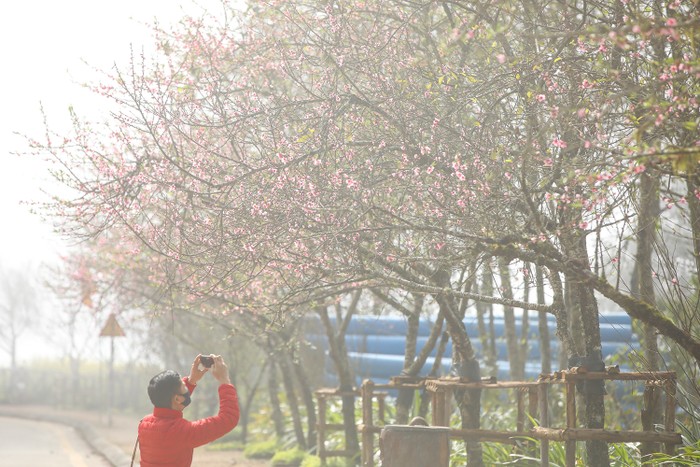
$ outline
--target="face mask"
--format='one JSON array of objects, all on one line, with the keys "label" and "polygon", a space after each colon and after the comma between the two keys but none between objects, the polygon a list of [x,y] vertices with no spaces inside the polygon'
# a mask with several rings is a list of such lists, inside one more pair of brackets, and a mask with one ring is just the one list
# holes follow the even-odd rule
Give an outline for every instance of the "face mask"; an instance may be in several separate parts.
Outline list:
[{"label": "face mask", "polygon": [[181,394],[182,397],[184,397],[184,401],[182,403],[183,406],[186,407],[191,403],[191,395],[189,391],[185,392],[187,393]]}]

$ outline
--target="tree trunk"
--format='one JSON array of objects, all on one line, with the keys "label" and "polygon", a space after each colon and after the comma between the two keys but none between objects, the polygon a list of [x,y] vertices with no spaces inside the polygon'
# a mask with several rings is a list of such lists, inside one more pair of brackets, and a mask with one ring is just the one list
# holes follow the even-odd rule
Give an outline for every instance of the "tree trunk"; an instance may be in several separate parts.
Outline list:
[{"label": "tree trunk", "polygon": [[[442,331],[444,320],[443,316],[439,315],[435,325],[431,331],[431,335],[430,339],[432,339],[433,333],[440,337],[440,341],[437,347],[436,355],[429,376],[438,376],[442,364],[442,360],[449,342],[449,334]],[[430,406],[432,402],[431,394],[427,391],[423,391],[421,395],[419,414],[420,417],[426,418]]]},{"label": "tree trunk", "polygon": [[[406,342],[402,375],[407,375],[412,372],[415,375],[419,373],[420,368],[411,369],[415,360],[417,340],[419,327],[420,310],[415,310],[407,318],[407,329]],[[414,391],[413,389],[400,388],[398,392],[396,403],[396,424],[408,424],[409,415],[413,401]],[[422,306],[422,298],[420,301]]]},{"label": "tree trunk", "polygon": [[[497,373],[497,356],[495,344],[495,333],[494,324],[493,309],[492,304],[478,301],[475,303],[477,315],[477,321],[482,352],[487,368],[495,374]],[[482,270],[481,291],[479,291],[475,282],[475,292],[487,296],[493,295],[493,278],[491,269],[486,265],[487,261],[484,261],[485,265]],[[486,320],[488,316],[488,327]]]},{"label": "tree trunk", "polygon": [[[345,333],[350,321],[356,310],[361,294],[361,290],[354,293],[351,303],[343,317],[339,305],[336,312],[338,328],[334,329],[330,321],[326,307],[319,307],[315,310],[319,315],[324,326],[329,343],[329,354],[334,364],[339,380],[339,390],[348,393],[355,390],[354,377],[350,369],[345,340]],[[355,397],[347,395],[341,398],[341,410],[343,417],[344,430],[345,434],[346,450],[356,454],[360,452],[359,447],[359,440],[355,422]]]},{"label": "tree trunk", "polygon": [[[524,380],[524,361],[519,347],[513,307],[505,305],[504,308],[504,331],[508,352],[508,356],[510,367],[510,376],[511,380],[518,381]],[[507,261],[503,258],[499,258],[499,273],[502,293],[504,298],[512,300],[513,296],[510,274]]]},{"label": "tree trunk", "polygon": [[293,429],[298,447],[303,450],[307,450],[307,444],[304,433],[302,421],[298,404],[297,397],[293,382],[293,374],[291,367],[289,356],[285,351],[280,351],[278,357],[277,362],[281,371],[283,384],[287,398],[287,402],[291,416]]},{"label": "tree trunk", "polygon": [[275,433],[278,440],[282,439],[284,435],[284,423],[279,396],[279,383],[277,377],[277,367],[273,361],[269,366],[269,377],[268,388],[271,407],[271,416],[275,430]]},{"label": "tree trunk", "polygon": [[[576,304],[580,315],[583,334],[584,354],[580,356],[572,356],[572,364],[578,366],[585,366],[592,371],[604,371],[605,367],[602,357],[602,351],[598,310],[593,290],[590,286],[577,279],[571,278],[567,282],[567,287],[571,288],[571,296],[576,298]],[[605,409],[604,404],[605,387],[602,381],[587,381],[582,385],[578,386],[577,391],[581,390],[584,403],[584,415],[585,427],[593,429],[604,428]],[[586,441],[586,451],[587,465],[598,467],[606,467],[610,465],[607,442],[595,440]],[[577,232],[573,232],[567,244],[570,250],[570,256],[578,262],[581,267],[588,268],[588,255],[584,236]]]},{"label": "tree trunk", "polygon": [[[547,316],[546,311],[538,311],[538,326],[541,367],[542,373],[547,374],[551,373],[552,369],[550,340]],[[538,265],[536,267],[536,277],[537,303],[541,305],[545,304],[545,300],[544,281],[542,267]]]},{"label": "tree trunk", "polygon": [[697,196],[700,192],[700,183],[697,182],[700,180],[700,171],[696,170],[693,174],[689,175],[687,179],[687,194],[686,198],[688,203],[691,230],[696,277],[700,277],[700,201]]},{"label": "tree trunk", "polygon": [[316,443],[317,439],[316,432],[317,421],[315,404],[313,396],[313,391],[309,383],[309,379],[304,368],[301,364],[299,358],[293,358],[292,363],[296,377],[296,380],[300,387],[302,399],[306,408],[307,418],[307,432],[308,448],[316,448]]},{"label": "tree trunk", "polygon": [[[637,239],[637,252],[636,256],[639,290],[639,298],[652,306],[656,306],[656,301],[654,288],[652,259],[654,245],[656,237],[656,228],[659,217],[659,179],[650,174],[649,170],[641,175]],[[653,431],[656,424],[661,423],[662,417],[660,394],[659,388],[647,387],[644,394],[644,404],[641,415],[643,431]],[[643,329],[642,339],[646,363],[649,371],[659,371],[659,352],[655,327],[642,323]],[[640,451],[643,460],[649,458],[653,452],[659,452],[660,445],[658,443],[646,442],[641,444]]]},{"label": "tree trunk", "polygon": [[[470,381],[480,382],[480,373],[479,364],[464,325],[457,313],[457,305],[452,295],[446,295],[438,294],[435,298],[439,306],[440,312],[446,321],[448,331],[453,341],[453,363],[454,369],[458,376],[463,377]],[[480,403],[481,389],[471,389],[462,391],[455,391],[455,397],[460,411],[462,422],[462,428],[469,429],[480,429]],[[467,467],[484,467],[482,445],[465,437],[467,460]],[[436,285],[444,288],[450,286],[450,278],[449,271],[442,270],[435,272]]]}]

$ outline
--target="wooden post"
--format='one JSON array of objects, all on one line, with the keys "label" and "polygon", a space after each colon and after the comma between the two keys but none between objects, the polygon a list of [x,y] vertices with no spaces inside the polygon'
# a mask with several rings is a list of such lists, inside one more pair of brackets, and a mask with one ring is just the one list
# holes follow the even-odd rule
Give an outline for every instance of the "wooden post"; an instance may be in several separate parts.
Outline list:
[{"label": "wooden post", "polygon": [[[538,392],[536,386],[528,386],[527,390],[528,396],[528,412],[530,416],[535,420],[538,416]],[[530,422],[529,426],[532,426]]]},{"label": "wooden post", "polygon": [[386,424],[385,418],[386,404],[386,394],[384,391],[383,393],[377,395],[378,401],[378,419],[383,423],[381,424]]},{"label": "wooden post", "polygon": [[[572,429],[576,429],[576,390],[575,381],[565,376],[566,386],[566,408],[567,428]],[[576,440],[567,440],[565,443],[566,463],[566,467],[575,467],[576,457]]]},{"label": "wooden post", "polygon": [[432,400],[432,426],[444,426],[449,427],[451,409],[450,411],[452,390],[450,388],[443,386],[439,386],[434,389]]},{"label": "wooden post", "polygon": [[516,431],[520,432],[524,431],[525,420],[524,407],[524,392],[519,388],[515,389],[517,395],[516,396],[517,405],[516,424]]},{"label": "wooden post", "polygon": [[374,463],[373,459],[374,455],[373,436],[372,402],[373,398],[373,389],[374,383],[370,380],[365,380],[362,385],[361,389],[362,399],[362,418],[363,422],[362,431],[362,442],[361,459],[363,467],[374,467]]},{"label": "wooden post", "polygon": [[431,401],[432,409],[432,426],[445,426],[443,423],[444,408],[444,404],[445,394],[441,387],[437,387],[433,393]]},{"label": "wooden post", "polygon": [[[548,389],[549,385],[547,383],[541,382],[538,387],[539,408],[540,420],[540,426],[544,428],[549,428],[548,396]],[[546,439],[541,439],[540,444],[541,465],[544,467],[549,467],[549,441]]]},{"label": "wooden post", "polygon": [[454,392],[452,386],[445,387],[444,398],[443,413],[442,417],[444,424],[441,426],[450,427],[450,420],[452,412],[452,404],[453,396]]},{"label": "wooden post", "polygon": [[321,460],[322,465],[325,465],[326,452],[325,447],[326,414],[326,399],[325,395],[321,394],[317,394],[318,402],[318,416],[317,439],[317,445],[318,455]]},{"label": "wooden post", "polygon": [[[676,399],[676,387],[677,383],[675,378],[670,378],[665,382],[666,390],[665,425],[665,431],[670,432],[675,432],[675,421]],[[665,443],[664,448],[666,454],[673,455],[675,451],[675,445],[672,443]]]}]

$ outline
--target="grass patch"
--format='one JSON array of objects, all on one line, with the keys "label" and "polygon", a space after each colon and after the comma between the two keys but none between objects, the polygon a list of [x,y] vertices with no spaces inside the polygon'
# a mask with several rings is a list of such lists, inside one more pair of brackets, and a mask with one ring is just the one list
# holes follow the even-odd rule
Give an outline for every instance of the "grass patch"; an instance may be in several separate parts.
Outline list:
[{"label": "grass patch", "polygon": [[276,441],[272,440],[268,441],[247,444],[243,450],[244,456],[250,459],[271,459],[275,455],[278,446]]},{"label": "grass patch", "polygon": [[304,459],[309,455],[306,452],[298,448],[293,448],[275,453],[271,460],[271,466],[294,466],[299,467]]}]

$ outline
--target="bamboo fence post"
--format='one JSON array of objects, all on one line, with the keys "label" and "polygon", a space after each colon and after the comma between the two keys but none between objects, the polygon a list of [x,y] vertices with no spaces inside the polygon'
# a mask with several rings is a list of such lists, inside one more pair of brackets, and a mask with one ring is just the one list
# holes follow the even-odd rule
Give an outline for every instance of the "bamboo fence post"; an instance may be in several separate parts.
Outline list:
[{"label": "bamboo fence post", "polygon": [[[541,381],[538,387],[540,425],[541,427],[545,428],[549,427],[548,393],[549,384],[542,382]],[[549,440],[545,439],[541,439],[540,444],[540,449],[541,465],[544,467],[549,467]]]},{"label": "bamboo fence post", "polygon": [[373,389],[374,383],[370,380],[365,380],[361,388],[362,400],[362,417],[363,421],[362,432],[362,448],[361,452],[362,460],[362,465],[365,467],[374,467],[374,457],[373,434],[372,430],[373,428],[372,409]]},{"label": "bamboo fence post", "polygon": [[452,386],[445,387],[444,397],[443,414],[442,413],[443,422],[442,426],[449,427],[450,425],[450,418],[452,411],[452,401],[454,392]]},{"label": "bamboo fence post", "polygon": [[[538,415],[538,392],[536,386],[527,386],[528,400],[528,412],[530,416],[534,419],[536,419]],[[533,424],[530,422],[530,426]]]},{"label": "bamboo fence post", "polygon": [[433,393],[431,402],[432,408],[432,424],[435,426],[446,426],[443,419],[444,415],[445,399],[445,393],[442,387],[437,387]]},{"label": "bamboo fence post", "polygon": [[325,395],[321,394],[317,394],[318,402],[318,421],[317,436],[318,454],[322,464],[325,465],[326,452],[325,447],[326,414],[326,399]]},{"label": "bamboo fence post", "polygon": [[[566,413],[567,429],[575,429],[576,425],[576,388],[574,379],[568,374],[565,376],[566,386]],[[566,463],[566,467],[575,467],[576,455],[576,440],[567,440],[565,443]]]},{"label": "bamboo fence post", "polygon": [[[676,391],[676,387],[677,383],[674,377],[666,380],[665,386],[666,392],[665,425],[665,431],[670,432],[675,432]],[[675,444],[671,443],[665,443],[664,447],[666,454],[673,455],[675,451]]]},{"label": "bamboo fence post", "polygon": [[385,417],[386,403],[385,398],[386,400],[386,393],[381,393],[383,394],[378,394],[377,398],[378,400],[378,419],[383,423],[381,424],[385,424]]},{"label": "bamboo fence post", "polygon": [[516,425],[516,431],[521,433],[524,429],[525,418],[524,409],[524,393],[518,387],[516,390],[517,397],[516,395],[517,406]]}]

